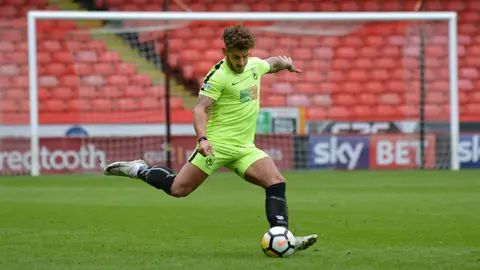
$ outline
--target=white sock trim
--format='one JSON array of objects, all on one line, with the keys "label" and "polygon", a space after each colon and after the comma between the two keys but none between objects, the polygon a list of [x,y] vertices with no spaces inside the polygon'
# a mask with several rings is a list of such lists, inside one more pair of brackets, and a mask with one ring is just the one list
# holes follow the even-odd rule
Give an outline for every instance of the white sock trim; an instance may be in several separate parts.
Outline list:
[{"label": "white sock trim", "polygon": [[138,175],[137,174],[140,168],[140,167],[144,166],[144,164],[138,163],[134,165],[130,171],[130,176],[133,178],[138,178]]}]

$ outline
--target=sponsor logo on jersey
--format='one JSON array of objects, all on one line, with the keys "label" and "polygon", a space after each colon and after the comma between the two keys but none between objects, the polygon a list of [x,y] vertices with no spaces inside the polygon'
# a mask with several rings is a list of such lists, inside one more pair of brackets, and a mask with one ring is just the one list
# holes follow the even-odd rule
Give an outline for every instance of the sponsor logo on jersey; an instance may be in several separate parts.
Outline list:
[{"label": "sponsor logo on jersey", "polygon": [[258,89],[256,85],[255,85],[251,87],[240,91],[239,98],[240,103],[243,103],[255,100],[259,99],[258,98]]}]

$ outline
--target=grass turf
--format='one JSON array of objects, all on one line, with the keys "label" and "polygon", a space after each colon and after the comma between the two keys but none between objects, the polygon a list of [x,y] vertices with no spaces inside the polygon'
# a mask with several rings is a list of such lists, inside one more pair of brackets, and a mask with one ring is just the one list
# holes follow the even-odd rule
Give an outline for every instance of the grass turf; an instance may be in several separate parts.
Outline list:
[{"label": "grass turf", "polygon": [[265,258],[260,247],[260,238],[268,227],[264,212],[264,190],[246,183],[230,173],[216,173],[194,193],[183,199],[172,198],[141,182],[130,179],[96,176],[0,177],[0,269],[183,269],[428,269],[480,269],[480,177],[477,171],[357,172],[299,172],[286,174],[291,228],[298,235],[317,233],[320,237],[318,243],[310,249],[286,259]]}]

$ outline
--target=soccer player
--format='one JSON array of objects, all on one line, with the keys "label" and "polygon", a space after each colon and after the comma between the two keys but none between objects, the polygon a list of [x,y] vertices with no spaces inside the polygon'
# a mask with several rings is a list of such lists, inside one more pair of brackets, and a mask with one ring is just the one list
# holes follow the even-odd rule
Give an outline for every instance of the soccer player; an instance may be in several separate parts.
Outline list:
[{"label": "soccer player", "polygon": [[[293,65],[291,58],[285,57],[272,57],[265,60],[250,56],[250,50],[255,46],[255,37],[249,30],[241,25],[235,25],[225,29],[223,34],[224,46],[223,51],[224,59],[215,64],[204,79],[193,114],[194,127],[198,140],[196,149],[179,173],[175,174],[171,169],[160,166],[149,166],[142,160],[114,162],[105,167],[104,174],[109,175],[122,176],[140,179],[154,187],[162,190],[173,197],[183,197],[188,195],[204,182],[206,178],[220,168],[225,167],[234,172],[242,178],[249,182],[264,188],[266,192],[266,199],[265,203],[267,219],[271,227],[276,226],[283,226],[288,228],[288,211],[286,199],[286,183],[273,161],[267,154],[255,146],[254,141],[257,118],[259,113],[260,78],[267,73],[274,73],[284,70],[297,73],[302,72]],[[295,240],[295,250],[303,250],[316,243],[317,235],[297,236]]]}]

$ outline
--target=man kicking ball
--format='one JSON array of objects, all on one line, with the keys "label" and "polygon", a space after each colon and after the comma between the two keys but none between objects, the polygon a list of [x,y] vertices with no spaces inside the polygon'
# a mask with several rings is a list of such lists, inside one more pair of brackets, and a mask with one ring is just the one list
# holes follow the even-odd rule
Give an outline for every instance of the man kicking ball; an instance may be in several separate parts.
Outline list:
[{"label": "man kicking ball", "polygon": [[[266,193],[266,216],[271,227],[278,226],[288,227],[288,211],[286,199],[286,183],[273,161],[267,154],[255,146],[254,141],[257,119],[259,112],[260,78],[267,73],[275,73],[282,70],[299,73],[301,70],[296,69],[289,57],[272,57],[265,60],[249,56],[251,50],[255,44],[255,37],[249,30],[240,25],[225,28],[223,35],[224,45],[223,52],[225,57],[213,67],[205,78],[199,92],[198,101],[194,109],[194,127],[198,140],[197,148],[177,175],[168,167],[156,166],[149,166],[142,160],[127,162],[115,162],[108,165],[104,170],[105,175],[123,176],[140,179],[174,197],[185,197],[195,190],[210,175],[221,167],[226,167],[244,179],[265,189]],[[295,240],[295,250],[303,250],[314,244],[317,239],[317,234],[307,236],[297,236]]]}]

